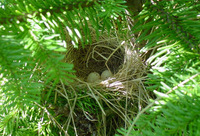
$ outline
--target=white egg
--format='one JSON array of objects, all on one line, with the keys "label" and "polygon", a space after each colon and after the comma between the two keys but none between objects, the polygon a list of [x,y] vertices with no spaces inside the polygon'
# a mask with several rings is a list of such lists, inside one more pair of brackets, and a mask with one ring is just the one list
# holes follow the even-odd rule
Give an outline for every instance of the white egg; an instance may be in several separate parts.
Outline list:
[{"label": "white egg", "polygon": [[102,80],[105,80],[112,76],[112,73],[108,70],[106,70],[102,72],[101,77]]},{"label": "white egg", "polygon": [[99,80],[100,80],[100,76],[99,73],[95,72],[91,72],[88,76],[87,78],[87,82],[91,82],[89,83],[95,82]]}]

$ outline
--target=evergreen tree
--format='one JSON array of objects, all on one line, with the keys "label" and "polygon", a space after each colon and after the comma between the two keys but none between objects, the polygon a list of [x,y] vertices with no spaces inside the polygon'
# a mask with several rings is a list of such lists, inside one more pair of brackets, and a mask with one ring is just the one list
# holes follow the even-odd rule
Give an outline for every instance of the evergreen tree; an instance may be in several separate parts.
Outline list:
[{"label": "evergreen tree", "polygon": [[[138,21],[133,28],[133,32],[138,34],[137,40],[138,44],[146,44],[140,51],[150,57],[146,59],[152,73],[149,73],[146,83],[149,91],[153,91],[157,96],[156,100],[152,100],[148,106],[140,112],[138,114],[134,119],[132,124],[128,130],[122,129],[118,131],[125,136],[132,135],[152,136],[153,135],[159,136],[180,135],[195,136],[200,134],[200,124],[199,122],[200,118],[199,114],[200,110],[199,108],[200,82],[200,51],[199,40],[200,32],[199,28],[200,24],[199,18],[200,4],[198,0],[190,1],[185,0],[165,1],[159,1],[153,0],[145,3],[144,8],[139,14],[139,15],[135,17]],[[151,55],[147,54],[151,52]]]},{"label": "evergreen tree", "polygon": [[[0,135],[13,135],[17,136],[28,135],[59,135],[58,133],[61,129],[60,135],[68,135],[68,132],[65,131],[46,109],[52,92],[57,84],[67,84],[73,80],[73,64],[65,63],[63,60],[65,56],[67,46],[72,45],[76,48],[86,45],[92,42],[90,29],[91,25],[96,32],[97,38],[101,35],[100,30],[105,30],[109,31],[114,26],[113,21],[118,22],[115,18],[122,14],[125,8],[123,0],[110,0],[106,1],[86,0],[47,0],[43,1],[37,0],[28,0],[24,1],[18,0],[0,0],[0,65],[1,81],[0,92],[1,96],[0,115]],[[47,94],[45,94],[45,90],[49,90]]]},{"label": "evergreen tree", "polygon": [[[37,0],[28,0],[24,1],[16,0],[0,0],[0,87],[0,135],[12,135],[16,136],[29,135],[70,135],[70,127],[66,132],[63,128],[46,108],[52,108],[49,102],[53,91],[58,84],[67,85],[73,81],[74,75],[73,65],[63,61],[66,51],[66,47],[71,45],[75,48],[83,47],[92,42],[91,27],[95,30],[95,34],[97,38],[105,31],[110,33],[114,27],[121,33],[122,28],[127,27],[127,23],[122,22],[128,17],[132,19],[136,22],[132,26],[129,38],[134,35],[135,42],[137,49],[147,58],[146,62],[149,67],[149,74],[145,84],[148,89],[156,94],[157,98],[150,101],[148,106],[138,113],[127,130],[122,128],[118,130],[120,135],[186,135],[200,135],[200,120],[199,116],[200,89],[199,85],[200,81],[200,54],[200,35],[199,31],[200,21],[199,22],[200,2],[197,0],[176,0],[168,1],[154,0],[148,1],[141,7],[144,1],[134,0],[136,1],[127,0],[127,5],[131,15],[125,14],[125,5],[126,1],[122,0],[47,0],[43,1]],[[139,3],[137,7],[132,2]]]}]

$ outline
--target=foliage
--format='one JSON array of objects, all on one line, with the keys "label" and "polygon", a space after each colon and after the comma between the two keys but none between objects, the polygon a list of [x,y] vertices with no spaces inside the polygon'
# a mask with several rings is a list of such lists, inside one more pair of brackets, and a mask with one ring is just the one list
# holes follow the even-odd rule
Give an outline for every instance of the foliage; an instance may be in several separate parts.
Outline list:
[{"label": "foliage", "polygon": [[[97,96],[91,91],[91,99],[84,98],[88,94],[81,90],[80,97],[72,90],[65,90],[65,85],[69,85],[73,81],[74,75],[73,65],[65,62],[66,47],[71,46],[75,48],[83,47],[92,43],[92,37],[94,34],[97,38],[105,31],[111,34],[111,30],[116,28],[120,33],[123,28],[121,21],[125,19],[124,11],[126,7],[123,0],[49,0],[44,1],[34,0],[28,0],[24,1],[16,0],[0,0],[0,86],[0,135],[12,135],[20,136],[25,135],[73,135],[77,132],[73,127],[73,122],[72,110],[76,105],[69,100],[68,96],[73,96],[78,107],[82,109],[85,113],[97,113],[104,110],[96,100]],[[147,58],[147,64],[151,68],[145,84],[149,91],[153,91],[157,95],[157,99],[153,101],[143,111],[139,112],[128,130],[124,129],[118,130],[120,134],[127,135],[199,135],[200,125],[199,114],[199,95],[200,69],[199,65],[200,53],[200,37],[199,28],[200,24],[199,20],[200,4],[198,0],[194,0],[190,1],[186,0],[166,1],[151,0],[146,2],[141,12],[134,19],[136,23],[132,29],[133,34],[137,37],[136,44],[141,46],[141,53],[152,53]],[[57,102],[58,91],[62,91],[66,94],[65,98],[70,108],[69,117],[57,116],[57,113],[61,111],[52,106],[56,105],[60,107],[66,106],[61,101]],[[65,124],[66,131],[60,126],[58,121],[64,118],[68,120],[72,120],[71,124]],[[102,94],[97,94],[107,101],[107,96],[102,97]],[[114,119],[111,112],[110,115],[111,121]],[[58,90],[57,86],[62,86]]]},{"label": "foliage", "polygon": [[[0,131],[1,135],[45,135],[49,134],[54,135],[59,135],[58,132],[62,129],[54,119],[52,115],[45,109],[56,85],[62,83],[67,84],[73,81],[73,65],[64,62],[66,47],[72,44],[76,49],[80,45],[84,46],[92,42],[91,33],[91,28],[95,30],[97,38],[103,30],[107,30],[108,32],[119,23],[117,19],[118,16],[123,14],[124,8],[125,8],[123,0],[107,0],[103,1],[87,0],[80,0],[76,1],[70,0],[45,1],[31,0],[22,1],[18,0],[0,0],[0,67],[1,79],[0,96],[1,94]],[[60,136],[65,133],[63,130]]]},{"label": "foliage", "polygon": [[200,118],[198,114],[200,110],[198,104],[199,103],[200,89],[199,85],[200,79],[200,54],[200,39],[199,41],[200,33],[199,8],[200,4],[199,1],[178,0],[174,1],[147,1],[144,6],[144,9],[135,17],[138,21],[133,28],[134,33],[138,34],[137,43],[145,46],[139,50],[143,53],[149,51],[152,55],[147,60],[147,62],[150,66],[150,73],[146,82],[149,91],[154,91],[157,96],[156,100],[149,104],[149,108],[152,104],[156,104],[149,109],[147,108],[140,113],[147,111],[146,114],[138,114],[134,121],[128,130],[123,129],[119,130],[120,134],[127,135],[150,135],[148,136],[157,135],[199,135],[200,132],[199,125]]}]

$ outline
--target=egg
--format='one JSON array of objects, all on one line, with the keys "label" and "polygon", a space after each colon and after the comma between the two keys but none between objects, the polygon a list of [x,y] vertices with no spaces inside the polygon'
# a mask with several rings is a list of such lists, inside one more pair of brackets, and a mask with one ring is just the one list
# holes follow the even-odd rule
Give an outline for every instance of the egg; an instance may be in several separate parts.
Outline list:
[{"label": "egg", "polygon": [[101,80],[105,80],[112,76],[112,73],[108,70],[106,70],[102,72],[101,76]]},{"label": "egg", "polygon": [[96,72],[92,72],[88,75],[87,80],[87,82],[91,82],[89,83],[95,82],[99,80],[100,80],[100,74]]}]

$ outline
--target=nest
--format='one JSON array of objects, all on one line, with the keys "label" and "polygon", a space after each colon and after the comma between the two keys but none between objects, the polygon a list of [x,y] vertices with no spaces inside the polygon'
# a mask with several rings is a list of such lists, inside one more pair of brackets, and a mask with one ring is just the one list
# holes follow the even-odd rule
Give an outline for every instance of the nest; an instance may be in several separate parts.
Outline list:
[{"label": "nest", "polygon": [[[102,114],[96,113],[87,113],[91,120],[89,120],[87,116],[84,118],[89,122],[88,129],[84,128],[85,132],[91,130],[91,126],[93,126],[92,132],[86,134],[91,134],[95,132],[98,135],[104,135],[109,133],[109,135],[113,135],[113,131],[104,129],[109,128],[113,125],[117,128],[125,126],[124,124],[130,125],[129,122],[136,114],[139,111],[146,105],[150,96],[143,85],[143,80],[145,80],[146,71],[146,67],[143,62],[141,58],[128,41],[121,41],[115,36],[102,35],[98,41],[94,39],[93,44],[89,45],[85,45],[85,47],[80,47],[77,49],[71,46],[68,47],[68,51],[66,57],[66,62],[74,64],[74,68],[76,71],[75,76],[76,74],[75,82],[69,85],[77,94],[77,98],[79,95],[79,93],[85,91],[85,95],[84,98],[91,99],[99,106],[98,109]],[[88,75],[92,72],[96,72],[100,74],[106,69],[112,72],[113,76],[105,80],[101,80],[97,82],[92,83],[88,83],[86,79]],[[97,124],[104,125],[102,132],[98,128]],[[73,118],[78,118],[80,111],[74,111],[76,116]],[[80,123],[75,121],[76,126],[80,127]],[[81,109],[84,116],[85,114],[86,110]],[[94,120],[100,122],[95,125]],[[78,136],[82,132],[77,130]],[[104,122],[106,117],[107,123]],[[80,99],[82,99],[82,95]]]},{"label": "nest", "polygon": [[[78,86],[83,85],[83,86],[88,84],[86,80],[88,75],[92,72],[96,72],[100,74],[105,70],[109,70],[114,75],[105,82],[104,81],[100,81],[101,85],[105,83],[106,83],[106,87],[110,87],[111,85],[113,88],[113,83],[116,82],[121,82],[122,84],[133,83],[134,85],[133,89],[138,90],[138,85],[139,81],[143,80],[143,79],[146,74],[146,67],[143,62],[141,57],[139,55],[129,43],[125,41],[119,41],[117,37],[115,37],[101,36],[97,43],[97,41],[93,41],[93,44],[89,45],[87,45],[83,48],[84,47],[80,47],[77,49],[72,46],[68,46],[68,51],[66,57],[66,62],[71,63],[73,63],[76,77],[77,82],[75,82],[75,87],[78,83]],[[96,81],[93,85],[97,85]],[[126,87],[124,90],[127,91]],[[91,82],[90,85],[92,85]]]}]

